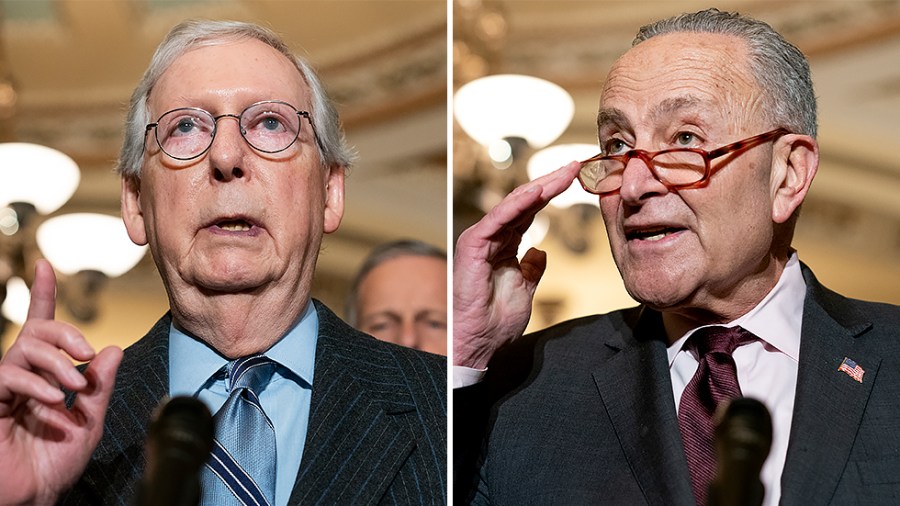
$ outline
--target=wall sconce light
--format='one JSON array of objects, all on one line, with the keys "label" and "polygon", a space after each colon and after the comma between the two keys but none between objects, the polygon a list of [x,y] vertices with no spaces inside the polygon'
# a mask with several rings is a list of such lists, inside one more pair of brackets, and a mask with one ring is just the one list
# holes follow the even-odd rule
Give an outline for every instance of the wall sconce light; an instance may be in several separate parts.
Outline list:
[{"label": "wall sconce light", "polygon": [[569,93],[554,83],[531,76],[508,74],[501,74],[476,79],[460,87],[454,97],[454,115],[466,134],[480,144],[488,148],[492,161],[500,168],[507,168],[525,143],[533,149],[540,149],[552,143],[566,130],[574,114],[574,103]]},{"label": "wall sconce light", "polygon": [[70,199],[80,182],[80,173],[76,163],[67,155],[48,147],[25,143],[0,143],[0,216],[0,304],[3,316],[0,320],[0,335],[7,320],[22,324],[27,313],[29,295],[28,286],[33,279],[33,260],[42,256],[48,259],[58,272],[59,300],[78,321],[92,321],[97,315],[97,297],[107,278],[118,276],[133,268],[147,250],[130,242],[121,219],[111,216],[85,213],[67,214],[45,219],[43,217],[56,211]]},{"label": "wall sconce light", "polygon": [[134,267],[146,253],[146,246],[136,246],[129,238],[121,218],[101,214],[85,213],[72,213],[47,219],[37,229],[36,240],[42,254],[59,272],[68,277],[64,299],[67,308],[72,315],[83,321],[92,321],[97,315],[96,298],[108,278],[120,276]]},{"label": "wall sconce light", "polygon": [[[479,183],[466,194],[461,192],[455,202],[469,205],[485,212],[514,187],[522,183],[526,175],[532,181],[574,160],[583,160],[595,155],[600,149],[593,144],[567,144],[547,147],[559,138],[568,127],[574,115],[574,102],[569,93],[559,86],[546,80],[524,75],[500,74],[476,79],[461,86],[454,96],[454,114],[459,125],[469,138],[486,148],[493,167],[504,169],[514,166],[518,169],[503,172],[480,169],[487,166],[474,159],[471,179]],[[539,213],[524,235],[518,251],[519,258],[531,247],[539,245],[549,233],[560,240],[563,246],[575,254],[585,254],[592,246],[592,235],[584,233],[598,215],[599,199],[585,191],[576,180],[565,192],[550,201],[551,207]]]},{"label": "wall sconce light", "polygon": [[35,144],[25,143],[0,143],[0,181],[4,182],[0,187],[0,207],[12,205],[17,212],[29,206],[41,214],[46,215],[53,213],[69,200],[77,188],[80,181],[80,174],[77,164],[69,157],[61,152],[51,148]]}]

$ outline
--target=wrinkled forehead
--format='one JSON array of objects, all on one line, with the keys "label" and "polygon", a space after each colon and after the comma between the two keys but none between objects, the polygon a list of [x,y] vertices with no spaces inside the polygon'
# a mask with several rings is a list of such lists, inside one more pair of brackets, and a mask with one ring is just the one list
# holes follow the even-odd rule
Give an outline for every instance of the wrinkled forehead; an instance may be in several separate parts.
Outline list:
[{"label": "wrinkled forehead", "polygon": [[610,71],[602,91],[598,121],[629,119],[631,122],[664,120],[667,116],[677,110],[693,108],[699,113],[728,118],[746,115],[748,105],[756,103],[762,93],[750,69],[748,52],[744,41],[734,36],[704,33],[672,33],[651,38],[635,46],[618,59]]},{"label": "wrinkled forehead", "polygon": [[215,114],[229,113],[234,114],[253,103],[266,100],[282,100],[301,110],[310,110],[309,87],[297,67],[282,53],[265,43],[255,39],[217,41],[213,43],[192,48],[175,58],[160,76],[149,96],[149,104],[152,112],[158,114],[179,107],[201,107]]}]

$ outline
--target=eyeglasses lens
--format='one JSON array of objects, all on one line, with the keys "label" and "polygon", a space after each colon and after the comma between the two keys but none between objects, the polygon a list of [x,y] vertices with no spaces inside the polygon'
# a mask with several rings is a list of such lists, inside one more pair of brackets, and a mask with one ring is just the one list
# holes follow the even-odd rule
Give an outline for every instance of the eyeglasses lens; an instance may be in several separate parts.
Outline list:
[{"label": "eyeglasses lens", "polygon": [[[300,117],[295,109],[288,104],[277,102],[262,102],[245,109],[240,117],[240,131],[245,140],[254,148],[262,152],[273,153],[283,151],[292,145],[298,137],[300,129]],[[209,113],[201,109],[186,108],[169,111],[159,119],[156,131],[157,139],[164,152],[175,159],[186,160],[199,156],[209,148],[214,138],[217,120]],[[232,117],[225,115],[217,119],[225,119]]]},{"label": "eyeglasses lens", "polygon": [[286,104],[277,102],[268,102],[255,105],[245,110],[241,116],[241,130],[248,143],[259,151],[272,153],[281,151],[288,148],[298,137],[300,128],[300,117],[295,109]]},{"label": "eyeglasses lens", "polygon": [[[706,171],[706,161],[702,154],[691,151],[674,151],[656,154],[651,160],[656,177],[665,184],[672,186],[689,185],[701,180],[704,176]],[[647,159],[637,154],[630,156],[604,158],[583,164],[579,176],[582,183],[588,190],[597,193],[605,193],[615,191],[621,187],[623,176],[627,161],[632,158]]]}]

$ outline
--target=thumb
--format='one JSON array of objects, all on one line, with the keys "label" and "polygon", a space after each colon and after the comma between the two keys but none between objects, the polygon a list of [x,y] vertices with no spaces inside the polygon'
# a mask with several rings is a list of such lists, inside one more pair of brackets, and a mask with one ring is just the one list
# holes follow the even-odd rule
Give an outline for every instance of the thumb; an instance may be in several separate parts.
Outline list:
[{"label": "thumb", "polygon": [[538,283],[541,279],[546,268],[546,252],[532,247],[526,253],[520,262],[521,271],[530,291],[534,292]]},{"label": "thumb", "polygon": [[83,417],[85,423],[90,429],[91,433],[97,436],[98,440],[101,433],[106,411],[115,382],[116,373],[122,359],[123,354],[122,350],[113,346],[109,346],[100,351],[90,363],[84,373],[88,385],[77,394],[73,409]]}]

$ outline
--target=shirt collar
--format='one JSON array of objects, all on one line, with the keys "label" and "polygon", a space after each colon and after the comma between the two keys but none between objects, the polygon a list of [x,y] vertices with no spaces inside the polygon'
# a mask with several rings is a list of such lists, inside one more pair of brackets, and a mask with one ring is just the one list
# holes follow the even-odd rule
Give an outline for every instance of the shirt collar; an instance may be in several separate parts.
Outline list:
[{"label": "shirt collar", "polygon": [[[776,285],[751,311],[731,322],[721,325],[726,327],[741,326],[758,337],[769,346],[774,348],[798,362],[803,309],[806,293],[806,284],[803,278],[797,253],[793,251]],[[690,335],[706,325],[691,330],[666,349],[670,367]]]},{"label": "shirt collar", "polygon": [[[211,377],[226,365],[228,360],[202,340],[184,333],[172,324],[169,331],[170,340],[169,357],[170,385],[169,390],[170,396],[183,395],[194,396],[207,384]],[[288,331],[283,338],[277,341],[265,354],[287,370],[279,368],[283,373],[288,372],[311,387],[313,380],[315,354],[318,332],[318,315],[311,300],[301,317]]]}]

